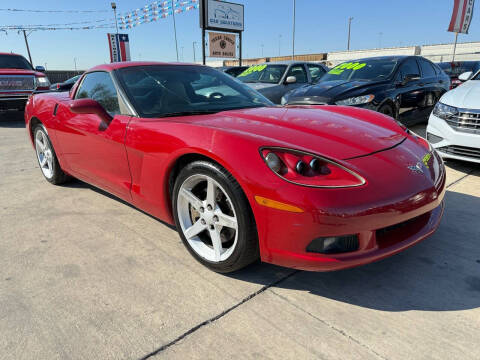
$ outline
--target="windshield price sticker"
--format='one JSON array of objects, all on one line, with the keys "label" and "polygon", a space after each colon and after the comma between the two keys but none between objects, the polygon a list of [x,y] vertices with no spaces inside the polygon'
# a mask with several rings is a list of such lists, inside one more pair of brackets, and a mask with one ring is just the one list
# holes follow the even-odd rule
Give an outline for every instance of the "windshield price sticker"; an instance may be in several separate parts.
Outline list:
[{"label": "windshield price sticker", "polygon": [[354,62],[356,63],[351,62],[347,62],[349,63],[343,63],[339,65],[338,65],[329,71],[328,74],[338,75],[342,73],[345,70],[358,70],[366,66],[366,63],[362,63]]},{"label": "windshield price sticker", "polygon": [[268,66],[265,64],[263,65],[258,65],[252,66],[247,69],[238,76],[239,77],[245,76],[250,74],[254,72],[258,72],[263,70]]}]

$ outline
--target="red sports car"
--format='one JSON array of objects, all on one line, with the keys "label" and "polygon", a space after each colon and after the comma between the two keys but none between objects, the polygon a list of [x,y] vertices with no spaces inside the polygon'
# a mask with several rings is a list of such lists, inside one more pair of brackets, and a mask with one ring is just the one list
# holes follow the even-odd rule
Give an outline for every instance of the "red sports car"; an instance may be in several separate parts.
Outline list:
[{"label": "red sports car", "polygon": [[43,174],[50,183],[60,184],[74,177],[103,189],[166,222],[175,225],[187,249],[199,262],[218,272],[231,272],[258,260],[299,269],[325,271],[351,267],[371,262],[396,253],[424,239],[435,231],[442,217],[445,186],[445,170],[441,159],[425,140],[410,132],[385,115],[353,107],[331,106],[275,106],[260,94],[227,75],[208,67],[186,64],[132,62],[98,66],[86,72],[70,92],[38,94],[31,97],[26,107],[25,120]]}]

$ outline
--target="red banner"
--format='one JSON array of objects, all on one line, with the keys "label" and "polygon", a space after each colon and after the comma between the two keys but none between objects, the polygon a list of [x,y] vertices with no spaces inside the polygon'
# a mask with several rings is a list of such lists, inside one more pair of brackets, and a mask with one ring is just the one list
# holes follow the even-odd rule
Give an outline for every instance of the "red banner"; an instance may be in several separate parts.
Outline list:
[{"label": "red banner", "polygon": [[474,4],[474,0],[454,0],[454,4],[453,11],[448,31],[467,34],[471,21],[473,13]]}]

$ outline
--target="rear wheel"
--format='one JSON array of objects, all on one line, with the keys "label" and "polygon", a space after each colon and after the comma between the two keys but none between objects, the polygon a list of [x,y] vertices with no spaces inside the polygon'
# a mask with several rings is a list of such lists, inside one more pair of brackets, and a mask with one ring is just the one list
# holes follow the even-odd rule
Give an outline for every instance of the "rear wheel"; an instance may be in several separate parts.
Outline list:
[{"label": "rear wheel", "polygon": [[54,150],[44,125],[38,124],[34,130],[34,134],[35,148],[38,162],[41,170],[46,180],[53,184],[61,184],[65,182],[69,179],[68,175],[64,173],[60,166]]},{"label": "rear wheel", "polygon": [[255,223],[247,200],[239,185],[231,175],[218,165],[203,161],[198,161],[187,165],[181,171],[176,180],[173,193],[173,210],[177,229],[184,244],[195,259],[212,270],[223,273],[231,272],[242,268],[258,259],[258,240]]}]

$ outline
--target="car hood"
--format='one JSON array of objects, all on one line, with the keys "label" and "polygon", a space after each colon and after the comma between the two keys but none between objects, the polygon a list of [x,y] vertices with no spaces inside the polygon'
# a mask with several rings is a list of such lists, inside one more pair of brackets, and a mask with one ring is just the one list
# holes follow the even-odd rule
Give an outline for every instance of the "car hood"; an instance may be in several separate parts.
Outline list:
[{"label": "car hood", "polygon": [[299,107],[269,107],[226,111],[210,115],[192,116],[175,119],[182,122],[189,122],[222,130],[242,135],[252,136],[258,139],[262,146],[280,146],[313,152],[330,158],[342,160],[362,156],[396,146],[407,136],[404,130],[394,121],[390,118],[381,114],[359,108],[338,106],[303,106]]},{"label": "car hood", "polygon": [[480,80],[470,80],[443,95],[440,101],[445,104],[456,107],[470,109],[480,109]]},{"label": "car hood", "polygon": [[264,89],[274,87],[278,85],[279,84],[269,83],[243,83],[250,87],[256,90]]},{"label": "car hood", "polygon": [[0,68],[0,75],[34,75],[38,77],[40,76],[44,76],[44,74],[33,70],[17,69],[6,69]]},{"label": "car hood", "polygon": [[314,85],[301,87],[293,91],[289,94],[289,101],[295,98],[316,97],[320,97],[327,100],[337,98],[349,92],[361,89],[361,88],[376,85],[383,84],[385,81],[377,82],[366,80],[354,80],[350,81],[346,80],[335,80],[333,81],[321,81]]}]

